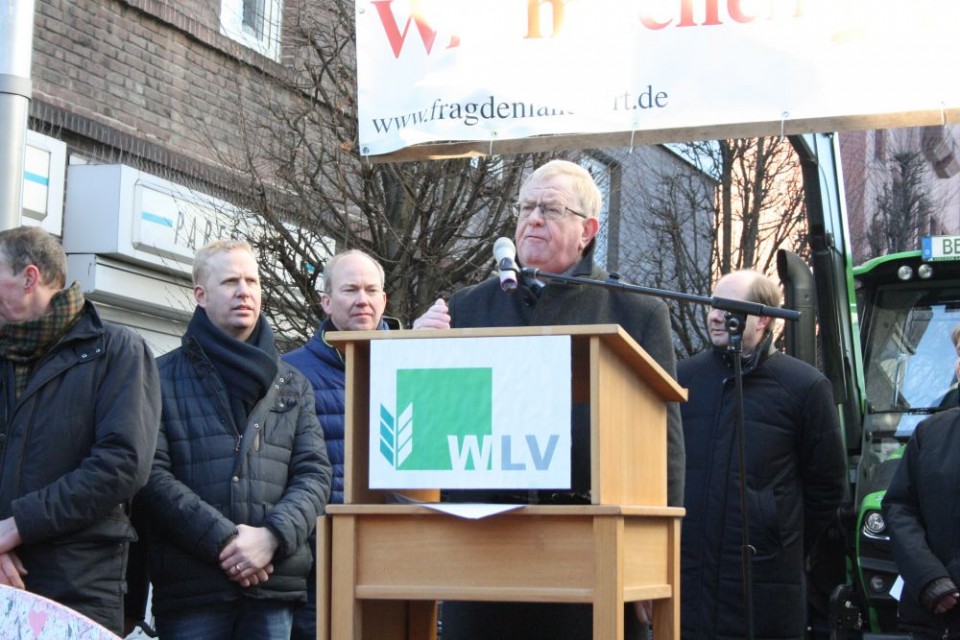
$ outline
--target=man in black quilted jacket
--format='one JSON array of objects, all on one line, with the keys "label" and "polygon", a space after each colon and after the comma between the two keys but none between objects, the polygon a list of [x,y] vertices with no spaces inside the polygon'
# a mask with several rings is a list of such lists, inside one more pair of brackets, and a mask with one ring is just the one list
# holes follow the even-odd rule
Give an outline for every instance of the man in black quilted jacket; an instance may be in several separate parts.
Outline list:
[{"label": "man in black quilted jacket", "polygon": [[254,638],[289,638],[295,604],[305,599],[307,575],[312,561],[307,541],[329,497],[331,472],[322,432],[315,414],[312,386],[297,370],[279,360],[270,327],[260,313],[261,293],[257,263],[249,244],[219,239],[196,252],[193,277],[197,306],[179,348],[158,359],[162,389],[162,421],[150,481],[137,500],[147,510],[149,575],[154,586],[153,607],[158,633],[164,640]]}]

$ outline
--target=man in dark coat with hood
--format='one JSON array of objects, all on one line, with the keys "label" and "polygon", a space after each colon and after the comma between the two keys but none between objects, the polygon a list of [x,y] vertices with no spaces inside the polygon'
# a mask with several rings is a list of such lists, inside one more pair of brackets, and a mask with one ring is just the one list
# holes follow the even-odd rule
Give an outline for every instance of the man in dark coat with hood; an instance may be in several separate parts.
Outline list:
[{"label": "man in dark coat with hood", "polygon": [[154,586],[153,608],[159,635],[166,640],[193,639],[289,638],[295,605],[306,598],[306,578],[312,563],[308,540],[329,496],[331,472],[309,382],[296,369],[279,361],[270,327],[260,313],[260,281],[256,260],[248,243],[218,240],[199,250],[194,261],[194,294],[197,305],[180,347],[159,358],[163,405],[162,420],[151,477],[138,499],[147,516],[149,574]]},{"label": "man in dark coat with hood", "polygon": [[[844,453],[836,409],[829,381],[814,367],[772,349],[772,317],[747,316],[742,336],[743,403],[747,507],[749,544],[756,550],[751,559],[754,638],[802,640],[805,636],[805,557],[838,510],[844,490]],[[687,457],[685,509],[681,541],[681,627],[684,640],[732,640],[747,637],[743,605],[744,585],[742,580],[740,482],[735,406],[735,381],[724,311],[712,308],[708,315],[708,330],[713,347],[678,363],[678,382],[689,390],[688,401],[681,406]],[[780,306],[780,290],[772,280],[754,271],[738,271],[721,278],[712,293],[715,297],[749,301],[772,307]]]},{"label": "man in dark coat with hood", "polygon": [[[675,372],[673,341],[666,304],[657,299],[599,287],[522,279],[515,294],[504,293],[497,277],[459,291],[451,297],[449,307],[441,298],[414,323],[414,328],[452,328],[606,324],[618,324],[672,376]],[[593,263],[595,238],[599,230],[602,194],[588,171],[574,163],[555,159],[534,170],[521,187],[515,213],[517,220],[515,236],[519,265],[547,272],[604,280],[609,276]],[[443,603],[442,616],[444,640],[500,639],[555,640],[592,638],[592,611],[588,605],[540,603],[477,603],[452,601]],[[535,500],[552,503],[589,503],[589,407],[575,404],[572,417],[572,493],[537,492]],[[681,506],[683,496],[684,444],[677,405],[672,402],[668,407],[668,505]],[[625,638],[640,637],[640,622],[648,622],[646,607],[628,605],[625,620]],[[495,494],[469,491],[447,496],[452,500],[491,501],[503,498]],[[527,497],[526,491],[523,496],[509,495],[504,498],[514,503]]]}]

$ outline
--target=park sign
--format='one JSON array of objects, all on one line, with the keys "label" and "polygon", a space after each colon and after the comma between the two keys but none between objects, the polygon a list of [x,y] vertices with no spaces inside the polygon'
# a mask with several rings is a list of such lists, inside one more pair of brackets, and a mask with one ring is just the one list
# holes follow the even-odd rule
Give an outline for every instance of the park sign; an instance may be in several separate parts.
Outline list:
[{"label": "park sign", "polygon": [[444,338],[425,340],[372,340],[370,348],[369,486],[376,489],[569,489],[571,481],[571,365],[569,336],[536,336],[528,337]]},{"label": "park sign", "polygon": [[941,70],[960,58],[960,3],[955,0],[356,0],[359,148],[370,159],[395,160],[584,147],[619,146],[689,140],[954,123],[960,120],[960,83],[951,81]]}]

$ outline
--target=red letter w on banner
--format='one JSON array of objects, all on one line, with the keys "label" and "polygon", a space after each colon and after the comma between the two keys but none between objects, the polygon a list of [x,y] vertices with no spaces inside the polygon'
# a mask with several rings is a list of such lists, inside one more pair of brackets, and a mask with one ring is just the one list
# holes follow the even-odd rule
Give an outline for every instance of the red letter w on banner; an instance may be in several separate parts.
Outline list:
[{"label": "red letter w on banner", "polygon": [[[373,0],[372,3],[376,8],[387,37],[391,45],[395,58],[399,58],[404,43],[412,20],[415,23],[427,53],[430,54],[437,35],[436,30],[431,27],[419,10],[419,3],[415,0],[411,3],[413,11],[401,32],[391,7],[393,0]],[[456,36],[452,36],[447,48],[457,47],[460,39]]]}]

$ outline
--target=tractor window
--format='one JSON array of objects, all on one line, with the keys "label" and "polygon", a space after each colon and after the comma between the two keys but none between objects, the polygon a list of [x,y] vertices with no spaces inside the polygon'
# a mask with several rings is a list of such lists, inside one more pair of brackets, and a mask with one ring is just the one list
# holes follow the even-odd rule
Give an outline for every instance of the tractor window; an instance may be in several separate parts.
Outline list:
[{"label": "tractor window", "polygon": [[957,300],[944,299],[945,292],[899,288],[890,288],[879,291],[872,317],[865,349],[868,408],[869,413],[910,412],[917,419],[906,419],[896,426],[896,436],[907,436],[925,415],[957,404],[957,382],[954,370],[956,355],[951,339],[951,331],[960,321],[960,307]]}]

